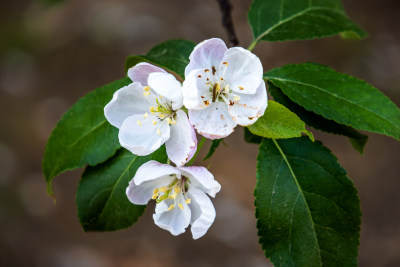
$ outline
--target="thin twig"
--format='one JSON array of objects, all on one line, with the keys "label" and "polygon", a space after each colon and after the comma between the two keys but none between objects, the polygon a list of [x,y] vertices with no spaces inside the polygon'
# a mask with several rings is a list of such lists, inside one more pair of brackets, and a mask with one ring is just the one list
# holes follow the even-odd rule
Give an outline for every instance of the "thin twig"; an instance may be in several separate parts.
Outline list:
[{"label": "thin twig", "polygon": [[236,46],[240,43],[239,42],[235,33],[234,27],[231,14],[232,6],[229,1],[230,0],[216,0],[219,4],[222,15],[222,23],[227,32],[230,46]]}]

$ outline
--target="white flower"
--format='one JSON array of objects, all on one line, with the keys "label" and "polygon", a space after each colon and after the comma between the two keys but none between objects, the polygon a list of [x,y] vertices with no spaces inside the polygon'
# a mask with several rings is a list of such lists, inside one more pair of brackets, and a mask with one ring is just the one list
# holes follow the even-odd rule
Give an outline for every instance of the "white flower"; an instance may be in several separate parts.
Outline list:
[{"label": "white flower", "polygon": [[190,223],[191,231],[194,239],[202,237],[207,231],[215,219],[215,210],[212,203],[207,194],[213,197],[218,193],[221,187],[219,183],[215,181],[213,176],[205,167],[174,167],[166,164],[162,164],[155,161],[149,161],[140,167],[131,181],[126,191],[128,198],[133,204],[146,205],[152,198],[157,202],[153,218],[156,225],[163,229],[168,230],[171,234],[176,235],[183,233]]},{"label": "white flower", "polygon": [[182,93],[181,84],[173,76],[162,69],[147,63],[140,63],[128,70],[128,75],[133,82],[129,85],[122,88],[115,92],[113,98],[106,106],[104,110],[105,116],[110,123],[119,129],[119,141],[121,146],[140,156],[147,155],[152,153],[165,143],[168,156],[176,165],[181,166],[191,159],[195,152],[197,147],[197,141],[194,129],[190,124],[186,114],[181,108],[182,106]]},{"label": "white flower", "polygon": [[185,107],[189,109],[189,118],[191,123],[199,133],[211,139],[223,138],[232,133],[237,124],[244,126],[252,125],[259,117],[263,115],[267,105],[267,97],[265,83],[263,80],[263,70],[259,58],[246,49],[236,47],[228,49],[222,40],[214,38],[204,41],[196,46],[190,56],[190,62],[185,70],[186,79],[183,84],[183,102]]}]

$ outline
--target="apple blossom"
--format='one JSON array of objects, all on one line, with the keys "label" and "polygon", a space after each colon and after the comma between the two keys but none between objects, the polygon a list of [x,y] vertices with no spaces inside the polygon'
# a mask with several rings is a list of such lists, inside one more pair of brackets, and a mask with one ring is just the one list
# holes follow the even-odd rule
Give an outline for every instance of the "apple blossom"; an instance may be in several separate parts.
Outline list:
[{"label": "apple blossom", "polygon": [[190,223],[193,239],[201,238],[207,231],[215,219],[216,214],[212,203],[207,194],[213,197],[219,192],[221,187],[219,183],[215,181],[213,176],[206,168],[194,166],[188,167],[175,167],[155,161],[150,161],[140,166],[133,178],[130,182],[126,192],[128,198],[133,204],[146,205],[152,198],[157,202],[153,218],[156,225],[163,229],[168,230],[171,234],[176,235],[183,233]]},{"label": "apple blossom", "polygon": [[196,46],[190,56],[190,62],[185,70],[186,79],[183,84],[183,103],[188,110],[189,118],[191,123],[199,133],[211,139],[216,139],[225,137],[232,133],[237,124],[244,126],[248,126],[254,123],[259,117],[263,115],[267,105],[267,97],[265,83],[263,80],[263,69],[259,58],[244,48],[236,47],[228,49],[223,41],[217,38],[213,38],[202,42]]},{"label": "apple blossom", "polygon": [[165,143],[168,157],[178,166],[184,165],[195,153],[197,146],[197,141],[194,129],[190,124],[187,115],[182,109],[182,92],[180,82],[176,80],[173,75],[168,73],[162,69],[147,63],[140,63],[128,70],[128,75],[133,82],[115,92],[112,100],[108,103],[104,109],[105,116],[110,123],[119,129],[119,141],[121,146],[140,156],[147,155],[152,153]]}]

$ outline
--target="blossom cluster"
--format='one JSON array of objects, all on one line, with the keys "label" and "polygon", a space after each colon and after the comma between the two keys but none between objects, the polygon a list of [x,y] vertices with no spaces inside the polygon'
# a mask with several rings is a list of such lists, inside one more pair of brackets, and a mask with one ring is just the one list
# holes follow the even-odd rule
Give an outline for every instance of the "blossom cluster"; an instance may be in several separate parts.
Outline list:
[{"label": "blossom cluster", "polygon": [[140,63],[128,70],[128,75],[132,83],[116,91],[112,99],[104,108],[105,116],[110,123],[119,129],[118,137],[121,146],[140,156],[149,155],[165,144],[167,156],[176,166],[150,161],[140,167],[131,181],[126,191],[128,198],[133,204],[146,205],[152,198],[157,204],[153,217],[155,224],[175,235],[183,233],[190,223],[193,238],[197,239],[205,234],[215,219],[215,210],[211,201],[207,195],[214,197],[221,187],[210,172],[205,167],[189,166],[184,167],[197,151],[197,143],[196,132],[210,139],[217,139],[226,137],[232,133],[237,125],[248,126],[254,123],[264,112],[267,106],[267,96],[265,84],[262,77],[263,71],[259,58],[247,50],[239,47],[228,48],[221,39],[214,38],[202,42],[195,47],[189,58],[189,62],[185,70],[185,79],[182,84],[174,76],[163,69],[148,63]]}]

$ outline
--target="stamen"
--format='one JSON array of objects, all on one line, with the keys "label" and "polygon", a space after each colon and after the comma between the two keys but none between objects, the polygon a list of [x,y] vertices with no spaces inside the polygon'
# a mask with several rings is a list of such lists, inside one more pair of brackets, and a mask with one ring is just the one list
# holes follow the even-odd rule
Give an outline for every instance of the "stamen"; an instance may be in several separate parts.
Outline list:
[{"label": "stamen", "polygon": [[240,101],[240,96],[235,96],[233,100],[236,102]]},{"label": "stamen", "polygon": [[157,134],[160,135],[161,135],[161,132],[158,128],[157,130]]},{"label": "stamen", "polygon": [[178,205],[181,210],[183,210],[184,209],[182,204],[180,202]]},{"label": "stamen", "polygon": [[137,124],[140,126],[142,126],[142,122],[139,120],[137,120]]},{"label": "stamen", "polygon": [[243,90],[245,89],[241,86],[237,87],[241,90]]},{"label": "stamen", "polygon": [[142,116],[145,118],[149,117],[148,116],[148,113],[147,112]]},{"label": "stamen", "polygon": [[174,204],[171,204],[168,209],[168,211],[172,210],[175,206]]},{"label": "stamen", "polygon": [[165,114],[161,113],[162,114],[158,114],[158,117],[161,119],[163,119],[167,116]]},{"label": "stamen", "polygon": [[162,187],[158,189],[159,191],[164,193],[169,189],[166,187]]},{"label": "stamen", "polygon": [[170,124],[175,125],[177,123],[176,120],[172,120],[172,123]]},{"label": "stamen", "polygon": [[228,66],[228,62],[224,62],[222,63],[226,66]]},{"label": "stamen", "polygon": [[188,197],[185,201],[186,204],[190,204],[191,203],[191,199],[189,198]]},{"label": "stamen", "polygon": [[212,102],[216,102],[215,101],[217,97],[217,94],[220,92],[221,88],[219,83],[217,81],[213,87],[213,95]]},{"label": "stamen", "polygon": [[155,107],[153,106],[150,107],[150,112],[153,113],[155,112]]},{"label": "stamen", "polygon": [[226,85],[224,88],[225,93],[229,93],[230,89],[229,85]]},{"label": "stamen", "polygon": [[152,120],[152,124],[155,125],[157,124],[157,121],[156,120]]},{"label": "stamen", "polygon": [[146,86],[142,89],[146,92],[149,92],[150,91],[150,87],[148,86]]},{"label": "stamen", "polygon": [[167,123],[171,125],[172,123],[172,119],[171,118],[167,118]]},{"label": "stamen", "polygon": [[143,92],[144,97],[145,96],[149,96],[150,94],[150,92]]}]

